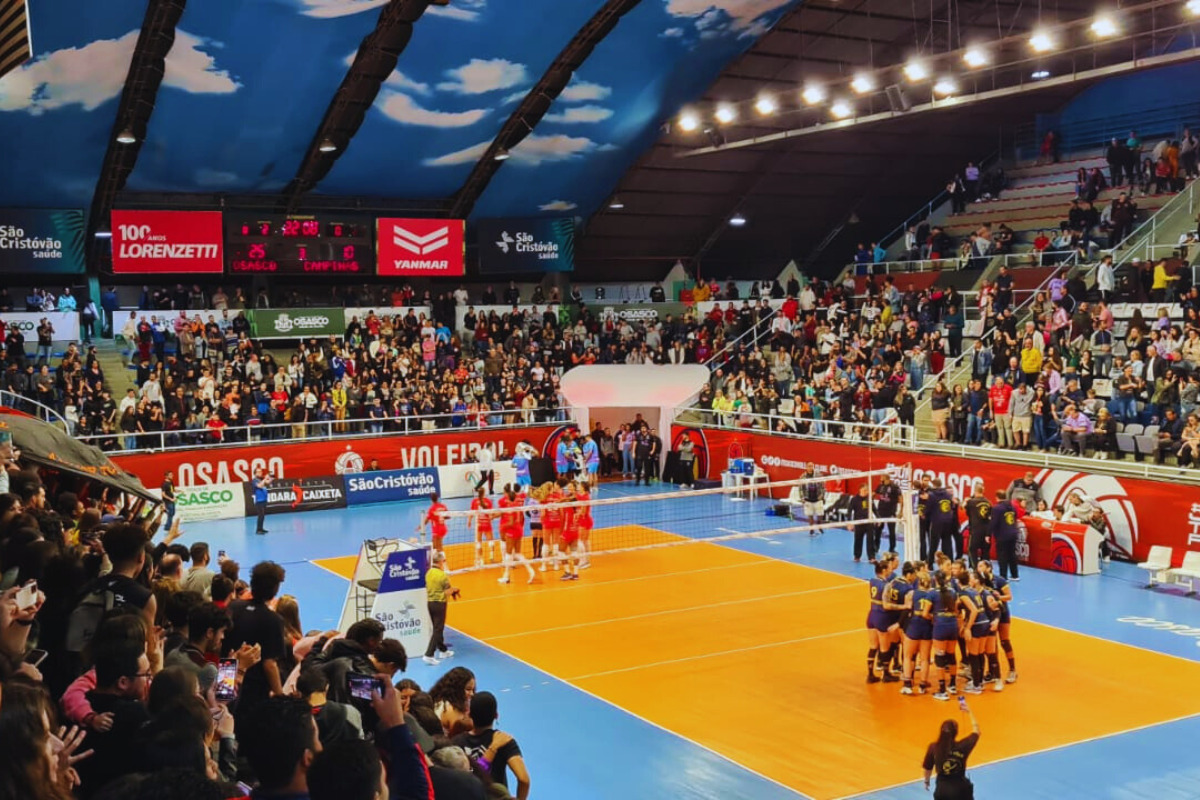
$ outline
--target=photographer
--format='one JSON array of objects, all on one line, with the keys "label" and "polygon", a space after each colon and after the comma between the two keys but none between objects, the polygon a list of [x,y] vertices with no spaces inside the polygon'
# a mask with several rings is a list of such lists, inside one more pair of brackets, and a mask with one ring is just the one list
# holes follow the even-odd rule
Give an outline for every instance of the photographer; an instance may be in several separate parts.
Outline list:
[{"label": "photographer", "polygon": [[973,785],[966,775],[966,763],[981,734],[977,719],[962,700],[959,707],[969,716],[973,733],[957,741],[958,725],[955,720],[946,720],[941,726],[938,739],[927,748],[923,764],[925,789],[929,790],[930,780],[936,770],[937,778],[933,796],[935,800],[974,800]]},{"label": "photographer", "polygon": [[447,614],[447,597],[459,599],[460,591],[452,586],[446,573],[443,568],[445,557],[441,551],[434,551],[431,565],[426,574],[427,601],[432,627],[431,637],[423,659],[426,664],[435,666],[441,662],[435,654],[440,651],[442,659],[450,658],[454,654],[444,642],[444,632]]},{"label": "photographer", "polygon": [[260,467],[256,472],[252,483],[255,508],[257,517],[257,521],[255,533],[260,535],[268,533],[264,526],[268,502],[268,489],[274,477],[264,469]]}]

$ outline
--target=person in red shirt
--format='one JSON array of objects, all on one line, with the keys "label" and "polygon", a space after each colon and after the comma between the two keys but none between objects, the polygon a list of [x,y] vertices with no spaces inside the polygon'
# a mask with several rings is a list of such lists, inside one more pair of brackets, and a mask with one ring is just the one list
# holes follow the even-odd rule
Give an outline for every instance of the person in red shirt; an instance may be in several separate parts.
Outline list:
[{"label": "person in red shirt", "polygon": [[493,514],[489,513],[495,507],[492,501],[487,495],[487,489],[481,485],[476,491],[477,496],[471,502],[471,511],[475,512],[475,567],[484,566],[483,547],[484,540],[488,541],[488,550],[487,563],[495,561],[495,543],[493,528]]},{"label": "person in red shirt", "polygon": [[[574,515],[578,526],[579,534],[580,568],[585,569],[590,567],[590,538],[594,523],[590,505],[576,507]],[[578,483],[575,489],[575,498],[577,502],[586,503],[591,499],[585,483]]]},{"label": "person in red shirt", "polygon": [[214,414],[206,423],[214,443],[221,443],[223,439],[222,429],[227,427],[226,423],[221,419],[219,415]]},{"label": "person in red shirt", "polygon": [[546,572],[546,562],[550,561],[551,569],[559,569],[559,540],[563,523],[563,509],[558,504],[564,501],[559,486],[553,483],[548,483],[549,489],[542,487],[544,495],[542,502],[544,509],[542,516],[543,528],[544,550],[547,554],[540,568],[542,572]]},{"label": "person in red shirt", "polygon": [[1033,247],[1038,259],[1038,265],[1042,266],[1042,253],[1049,247],[1052,242],[1043,229],[1043,231],[1039,231],[1033,242]]},{"label": "person in red shirt", "polygon": [[[562,528],[559,538],[561,551],[564,555],[564,573],[560,576],[561,580],[578,580],[579,576],[576,555],[578,548],[580,530],[579,526],[580,514],[580,508],[575,506],[568,506],[563,509],[563,517]],[[562,498],[564,503],[573,503],[578,499],[575,493],[578,487],[573,480],[564,487]]]},{"label": "person in red shirt", "polygon": [[532,567],[522,552],[525,515],[524,509],[526,497],[518,492],[513,484],[506,484],[498,503],[501,510],[500,525],[501,534],[504,541],[505,553],[503,557],[504,571],[498,582],[506,584],[510,582],[510,568],[515,562],[523,565],[527,571],[527,582],[533,584],[536,575]]},{"label": "person in red shirt", "polygon": [[1011,396],[1014,388],[1001,376],[996,376],[992,386],[988,391],[990,409],[995,426],[998,447],[1009,448],[1013,446],[1012,419],[1010,411]]},{"label": "person in red shirt", "polygon": [[442,547],[444,539],[447,534],[447,526],[444,516],[449,509],[439,500],[439,495],[435,492],[430,495],[431,504],[427,509],[418,528],[418,533],[423,543],[426,525],[430,526],[431,532],[432,549],[436,553],[444,553]]}]

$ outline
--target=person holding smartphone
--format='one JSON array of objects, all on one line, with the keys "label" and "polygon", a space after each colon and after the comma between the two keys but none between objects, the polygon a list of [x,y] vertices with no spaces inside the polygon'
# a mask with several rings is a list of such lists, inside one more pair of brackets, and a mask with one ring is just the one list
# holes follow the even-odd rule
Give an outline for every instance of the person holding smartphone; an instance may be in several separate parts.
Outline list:
[{"label": "person holding smartphone", "polygon": [[264,526],[268,500],[268,488],[271,483],[273,476],[266,472],[265,468],[260,468],[255,471],[254,479],[252,483],[257,520],[255,534],[262,535],[268,532]]},{"label": "person holding smartphone", "polygon": [[177,494],[172,471],[168,470],[165,473],[163,482],[161,486],[161,497],[166,513],[164,525],[169,531],[176,513]]},{"label": "person holding smartphone", "polygon": [[929,789],[931,778],[936,773],[936,782],[933,796],[935,800],[974,800],[973,785],[966,775],[967,760],[977,743],[980,735],[980,727],[973,713],[966,704],[965,698],[959,698],[960,709],[968,716],[972,726],[972,733],[961,740],[956,738],[959,730],[958,723],[952,719],[942,723],[937,740],[928,746],[923,763],[925,789]]}]

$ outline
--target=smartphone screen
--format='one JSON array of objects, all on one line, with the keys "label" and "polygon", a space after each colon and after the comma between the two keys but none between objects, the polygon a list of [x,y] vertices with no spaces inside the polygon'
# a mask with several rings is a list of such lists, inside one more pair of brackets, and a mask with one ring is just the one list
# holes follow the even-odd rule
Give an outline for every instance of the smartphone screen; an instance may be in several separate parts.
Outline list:
[{"label": "smartphone screen", "polygon": [[380,679],[370,676],[352,674],[348,674],[347,681],[349,694],[353,697],[366,700],[370,700],[372,696],[372,692],[376,692],[382,695],[384,688]]},{"label": "smartphone screen", "polygon": [[24,656],[24,662],[36,667],[40,665],[48,655],[47,651],[40,649],[32,649]]},{"label": "smartphone screen", "polygon": [[222,549],[218,551],[218,559],[220,560],[225,558],[226,556],[226,551]]},{"label": "smartphone screen", "polygon": [[35,580],[22,588],[16,595],[16,602],[19,609],[26,609],[36,604],[38,593],[38,587]]},{"label": "smartphone screen", "polygon": [[226,702],[231,701],[237,697],[237,687],[236,683],[237,673],[237,659],[224,659],[219,663],[217,681],[215,687],[215,696],[217,700]]}]

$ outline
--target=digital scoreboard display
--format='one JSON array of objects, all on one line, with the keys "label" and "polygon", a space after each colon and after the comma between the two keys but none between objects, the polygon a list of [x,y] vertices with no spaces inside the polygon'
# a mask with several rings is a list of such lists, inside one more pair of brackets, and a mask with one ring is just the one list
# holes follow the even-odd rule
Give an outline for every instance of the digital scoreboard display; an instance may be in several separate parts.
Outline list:
[{"label": "digital scoreboard display", "polygon": [[227,272],[238,274],[375,274],[374,224],[372,218],[341,215],[298,215],[294,216],[245,213],[225,213],[225,244]]}]

